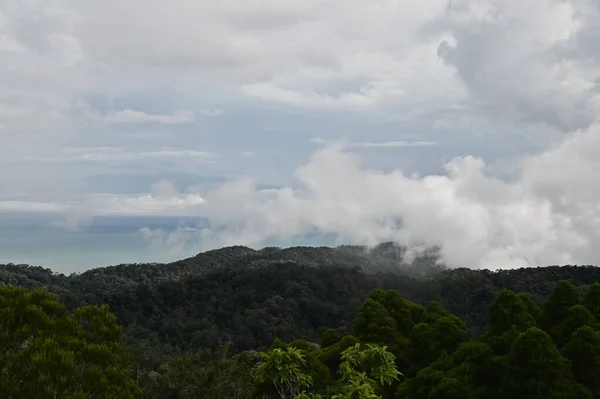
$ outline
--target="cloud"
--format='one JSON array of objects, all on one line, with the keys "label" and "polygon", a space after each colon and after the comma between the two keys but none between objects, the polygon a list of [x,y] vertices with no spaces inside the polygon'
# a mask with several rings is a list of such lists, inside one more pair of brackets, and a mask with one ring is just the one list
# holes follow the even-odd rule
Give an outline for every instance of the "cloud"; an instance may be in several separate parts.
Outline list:
[{"label": "cloud", "polygon": [[0,212],[17,214],[24,213],[58,213],[64,211],[65,209],[64,205],[59,203],[36,201],[10,200],[0,200]]},{"label": "cloud", "polygon": [[[509,125],[545,124],[565,132],[585,126],[595,119],[598,102],[595,66],[600,50],[594,43],[599,15],[598,5],[592,1],[558,2],[551,0],[533,0],[524,5],[518,1],[425,0],[417,4],[384,2],[290,1],[283,7],[273,0],[229,0],[215,4],[195,4],[189,0],[176,0],[165,5],[157,1],[131,0],[125,4],[114,1],[81,4],[66,0],[45,3],[27,0],[0,6],[4,21],[0,27],[3,85],[9,92],[23,95],[29,111],[45,97],[55,99],[53,105],[46,103],[47,118],[67,119],[74,98],[84,93],[113,96],[151,88],[170,87],[194,95],[193,100],[209,100],[217,91],[235,103],[241,91],[252,98],[313,110],[361,110],[372,116],[402,121],[438,119],[437,123],[461,123],[476,130],[484,120],[492,131],[499,121]],[[187,123],[191,118],[189,114],[149,113],[126,108],[108,117],[118,123],[146,122]],[[196,114],[219,116],[222,108],[204,108]]]},{"label": "cloud", "polygon": [[281,103],[292,106],[304,108],[342,109],[357,110],[373,107],[374,103],[370,98],[363,93],[359,92],[344,92],[334,95],[315,93],[317,92],[302,92],[285,89],[266,84],[253,84],[242,87],[243,91],[249,95],[263,100]]},{"label": "cloud", "polygon": [[393,141],[389,142],[373,143],[375,142],[356,143],[355,145],[359,147],[407,147],[433,146],[438,144],[434,141]]},{"label": "cloud", "polygon": [[205,203],[203,198],[200,194],[184,193],[174,193],[167,195],[155,186],[153,194],[125,195],[94,195],[87,198],[84,202],[89,209],[94,209],[94,216],[186,216],[198,214],[198,207]]},{"label": "cloud", "polygon": [[203,197],[195,193],[179,193],[175,192],[169,195],[164,191],[165,187],[154,186],[152,194],[123,195],[111,194],[87,194],[68,203],[45,202],[26,200],[17,201],[13,200],[0,200],[0,213],[24,214],[31,213],[62,215],[64,220],[53,223],[54,226],[69,228],[76,228],[88,223],[96,216],[192,216],[197,215],[199,211],[198,206],[204,203]]},{"label": "cloud", "polygon": [[166,180],[162,180],[157,182],[152,185],[151,192],[151,197],[162,198],[172,198],[178,195],[178,191],[173,182]]},{"label": "cloud", "polygon": [[597,75],[596,67],[591,60],[596,59],[600,51],[599,46],[582,45],[582,41],[597,33],[599,10],[597,3],[588,1],[560,2],[549,0],[535,0],[525,4],[513,0],[502,2],[476,2],[461,0],[453,1],[440,25],[450,29],[453,39],[440,42],[438,53],[448,64],[452,66],[470,94],[468,102],[473,111],[499,122],[549,125],[565,133],[588,126],[598,117],[599,91],[596,83]]},{"label": "cloud", "polygon": [[73,160],[97,162],[126,161],[133,161],[140,160],[189,158],[201,160],[203,162],[214,162],[218,155],[211,152],[186,149],[164,148],[153,151],[135,151],[129,150],[119,147],[76,147],[72,148],[67,148],[63,150],[63,156],[55,159],[62,160],[73,159]]},{"label": "cloud", "polygon": [[309,140],[309,143],[313,144],[324,145],[328,144],[328,141],[318,137],[314,137]]},{"label": "cloud", "polygon": [[[552,264],[591,264],[600,262],[600,251],[595,244],[600,238],[600,190],[597,177],[600,161],[596,155],[600,149],[600,124],[575,132],[553,147],[524,159],[510,180],[503,180],[495,176],[482,159],[470,156],[454,158],[445,165],[446,175],[408,175],[401,170],[386,172],[363,167],[360,157],[339,144],[329,145],[314,152],[307,163],[297,168],[295,186],[259,190],[249,179],[234,180],[213,190],[179,192],[170,181],[159,181],[152,188],[151,193],[132,196],[94,195],[79,202],[79,209],[92,209],[94,215],[193,216],[207,221],[207,227],[171,231],[144,229],[142,233],[156,245],[160,243],[188,252],[236,244],[258,246],[272,239],[284,241],[317,233],[337,235],[340,243],[374,244],[390,240],[417,247],[424,244],[440,246],[443,260],[452,266],[503,268]],[[28,209],[40,212],[67,212],[75,206],[5,201],[0,203],[0,209],[11,211]]]},{"label": "cloud", "polygon": [[555,264],[600,263],[600,251],[595,243],[600,239],[600,188],[597,176],[600,161],[596,155],[600,148],[600,125],[594,125],[588,129],[576,132],[559,144],[541,153],[527,158],[512,181],[504,181],[489,173],[483,160],[469,156],[456,158],[445,165],[447,175],[408,176],[400,170],[387,173],[363,168],[359,157],[335,145],[317,150],[306,164],[297,169],[298,188],[258,190],[247,180],[234,181],[206,194],[205,201],[196,214],[209,219],[211,227],[192,232],[161,232],[164,241],[178,241],[187,248],[204,248],[235,244],[259,245],[273,238],[287,240],[316,232],[337,235],[342,242],[375,244],[382,241],[393,240],[411,246],[440,245],[443,261],[453,266],[503,268]]},{"label": "cloud", "polygon": [[[435,141],[398,141],[376,142],[348,142],[346,139],[341,141],[337,141],[338,145],[342,145],[347,148],[389,148],[412,147],[419,147],[436,146],[438,143]],[[320,145],[327,145],[331,143],[321,138],[316,137],[309,140],[309,143]]]},{"label": "cloud", "polygon": [[[538,264],[600,261],[592,243],[597,240],[598,184],[595,178],[600,94],[598,82],[600,7],[598,1],[512,0],[425,0],[416,2],[288,0],[224,0],[217,2],[136,0],[87,2],[22,0],[0,2],[0,160],[0,211],[65,213],[65,226],[78,226],[78,210],[90,207],[92,215],[168,214],[209,218],[212,228],[178,232],[172,242],[189,238],[191,245],[211,246],[226,243],[260,243],[271,237],[289,238],[317,231],[335,233],[343,240],[360,243],[391,239],[411,244],[423,241],[442,245],[444,259],[453,265],[501,267]],[[96,183],[102,164],[129,163],[140,174],[155,172],[147,166],[170,163],[169,173],[190,175],[217,161],[216,154],[239,153],[248,148],[259,148],[266,142],[278,157],[238,157],[226,166],[254,180],[237,180],[210,192],[179,192],[173,183],[158,183],[147,193],[123,196],[102,190]],[[417,177],[376,162],[368,170],[350,150],[434,146],[414,169],[430,168],[434,154],[462,151],[473,156],[459,157],[446,164],[446,174]],[[525,139],[540,147],[512,168],[510,179],[500,180],[477,154],[497,155],[499,149],[478,147],[469,135],[490,136],[515,151]],[[307,155],[299,144],[311,135],[322,135],[312,143],[325,145],[297,170],[295,181],[286,181],[280,189],[260,190],[270,174]],[[402,165],[413,151],[392,154]],[[405,132],[424,132],[404,142]],[[337,144],[341,129],[348,140]],[[215,153],[197,149],[200,143]],[[255,167],[265,161],[265,173]],[[278,130],[263,130],[264,126],[278,126]]]},{"label": "cloud", "polygon": [[193,113],[184,111],[171,115],[149,114],[144,112],[128,109],[118,111],[113,114],[105,116],[103,119],[108,123],[150,123],[173,124],[190,123],[195,120]]},{"label": "cloud", "polygon": [[201,114],[206,116],[213,117],[221,116],[225,114],[225,112],[223,109],[215,108],[208,108],[206,109],[202,109],[200,112]]},{"label": "cloud", "polygon": [[63,218],[59,220],[51,222],[51,226],[63,228],[70,230],[81,230],[90,225],[93,220],[93,215],[92,210],[88,208],[75,207],[71,208],[63,209],[62,212]]}]

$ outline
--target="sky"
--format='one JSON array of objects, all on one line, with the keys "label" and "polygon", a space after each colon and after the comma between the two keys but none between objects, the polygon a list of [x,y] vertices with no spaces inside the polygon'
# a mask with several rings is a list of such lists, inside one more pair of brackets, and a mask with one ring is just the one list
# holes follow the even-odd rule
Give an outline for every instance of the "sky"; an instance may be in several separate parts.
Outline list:
[{"label": "sky", "polygon": [[600,58],[600,3],[596,0],[371,0],[199,0],[0,0],[0,262],[33,263],[67,273],[115,263],[176,260],[202,251],[229,245],[265,246],[363,244],[396,241],[411,248],[439,245],[443,262],[451,266],[494,269],[555,264],[600,264]]}]

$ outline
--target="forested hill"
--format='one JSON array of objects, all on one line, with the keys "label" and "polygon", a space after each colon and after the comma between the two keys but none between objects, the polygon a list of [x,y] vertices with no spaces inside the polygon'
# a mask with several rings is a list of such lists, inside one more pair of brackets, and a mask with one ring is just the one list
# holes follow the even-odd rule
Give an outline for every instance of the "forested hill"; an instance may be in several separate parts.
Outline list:
[{"label": "forested hill", "polygon": [[443,265],[438,264],[437,248],[429,248],[418,253],[409,260],[405,248],[390,242],[380,244],[372,248],[348,245],[333,247],[293,247],[289,248],[269,247],[257,250],[242,246],[233,246],[201,253],[193,257],[165,264],[159,263],[137,263],[95,268],[69,277],[54,273],[49,269],[24,265],[0,265],[0,282],[26,286],[45,285],[49,284],[66,285],[68,280],[75,281],[79,284],[99,277],[116,279],[136,283],[176,280],[192,276],[196,276],[218,270],[260,267],[289,261],[301,266],[337,266],[351,268],[358,268],[368,273],[383,271],[411,276],[425,276],[445,269]]},{"label": "forested hill", "polygon": [[374,288],[394,289],[408,299],[422,305],[435,300],[464,320],[474,337],[486,327],[486,308],[502,287],[530,295],[537,304],[543,303],[558,280],[569,280],[582,291],[600,278],[600,269],[593,267],[546,267],[499,271],[459,269],[447,270],[436,264],[436,254],[434,250],[422,254],[409,263],[404,261],[404,248],[387,243],[370,250],[356,246],[327,247],[266,248],[258,251],[239,246],[206,252],[191,258],[169,264],[131,264],[99,268],[68,276],[53,273],[47,268],[18,265],[0,265],[0,283],[31,288],[44,286],[71,309],[90,304],[107,304],[125,328],[128,341],[137,348],[143,348],[144,356],[155,365],[174,355],[190,351],[198,352],[209,351],[221,341],[230,341],[234,351],[266,348],[277,337],[284,339],[306,339],[316,341],[325,329],[333,327],[343,332],[350,328],[350,323],[357,310]]},{"label": "forested hill", "polygon": [[[324,343],[334,336],[346,336],[343,347],[324,348],[318,355],[324,358],[313,365],[315,377],[322,374],[321,361],[335,369],[345,345],[359,341],[389,344],[397,356],[411,355],[413,360],[405,364],[405,358],[398,357],[396,363],[412,375],[416,390],[432,385],[415,374],[437,358],[445,353],[429,343],[447,335],[447,316],[435,324],[436,331],[421,331],[434,315],[443,316],[440,306],[462,319],[450,320],[466,335],[459,340],[484,338],[494,344],[494,320],[490,323],[489,310],[504,288],[519,293],[518,302],[534,315],[554,290],[558,281],[567,280],[574,291],[586,292],[595,313],[600,290],[600,269],[593,266],[555,266],[496,271],[446,268],[437,264],[436,250],[430,250],[408,262],[403,248],[387,243],[368,251],[365,247],[347,246],[332,248],[266,248],[258,251],[239,246],[201,253],[194,257],[169,264],[134,264],[105,267],[66,276],[41,267],[9,264],[0,266],[0,285],[21,286],[29,289],[42,288],[54,294],[72,313],[86,331],[72,334],[89,334],[90,343],[94,341],[93,323],[111,319],[106,313],[109,309],[124,328],[124,343],[132,357],[126,368],[144,392],[143,397],[169,398],[220,397],[222,383],[233,389],[240,383],[246,391],[240,398],[249,398],[254,382],[251,371],[260,359],[254,351],[264,351],[281,341],[306,340],[304,349],[310,352],[312,343]],[[5,291],[5,298],[23,294],[23,301],[39,301],[44,312],[59,311],[50,318],[67,316],[38,291]],[[409,328],[398,321],[398,331],[383,326],[405,318],[406,310],[393,310],[402,296],[413,303],[406,309],[430,309],[412,317],[423,321]],[[13,298],[3,302],[0,311],[11,317],[24,314],[27,306]],[[388,290],[388,296],[380,298],[390,309],[390,316],[368,297],[383,295],[379,289]],[[205,393],[199,396],[186,396],[191,387]],[[402,397],[431,398],[411,391]],[[16,352],[13,364],[20,369],[22,362]],[[506,312],[501,310],[495,323],[501,323]],[[0,389],[4,384],[15,384],[0,377]],[[423,359],[424,347],[434,351]],[[199,370],[210,374],[189,374],[189,370]],[[511,341],[520,333],[510,330]],[[108,305],[108,308],[96,308],[85,305]],[[25,319],[20,316],[12,321],[22,323]],[[421,332],[429,334],[426,338],[417,338]],[[364,319],[364,312],[376,317]],[[204,390],[209,389],[216,395],[209,396]],[[488,397],[486,391],[479,396],[458,397]],[[20,327],[10,332],[19,335]],[[368,327],[362,334],[361,323]],[[224,372],[220,367],[233,367]],[[409,383],[400,386],[412,389]]]}]

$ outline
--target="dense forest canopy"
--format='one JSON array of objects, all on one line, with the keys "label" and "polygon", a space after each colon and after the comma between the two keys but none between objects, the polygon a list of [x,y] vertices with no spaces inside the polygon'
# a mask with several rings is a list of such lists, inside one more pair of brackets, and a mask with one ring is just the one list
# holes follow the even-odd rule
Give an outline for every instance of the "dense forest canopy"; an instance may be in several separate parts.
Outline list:
[{"label": "dense forest canopy", "polygon": [[[258,251],[243,247],[223,248],[170,264],[135,264],[106,267],[67,276],[43,268],[24,265],[0,265],[0,284],[7,286],[0,296],[4,323],[10,320],[9,331],[21,323],[28,332],[23,336],[2,336],[11,349],[0,360],[0,383],[18,387],[26,382],[12,378],[22,363],[31,376],[35,368],[22,362],[22,342],[36,342],[25,349],[46,351],[49,364],[58,364],[70,358],[67,368],[93,370],[105,384],[103,396],[82,384],[89,376],[78,377],[79,385],[72,387],[69,381],[48,383],[61,375],[26,383],[51,393],[64,388],[64,397],[127,397],[164,398],[336,397],[469,398],[499,397],[548,398],[551,390],[562,392],[560,398],[598,397],[600,374],[600,339],[597,332],[600,307],[600,268],[589,266],[556,266],[497,271],[443,268],[434,249],[421,254],[408,262],[403,248],[387,242],[370,251],[363,247],[347,246],[332,248],[266,248]],[[114,369],[75,356],[78,347],[99,350],[97,359],[112,359]],[[112,334],[100,341],[89,331],[88,317]],[[27,396],[17,389],[9,398],[54,396]],[[38,370],[59,370],[41,362]],[[115,391],[115,386],[130,386],[126,392]]]}]

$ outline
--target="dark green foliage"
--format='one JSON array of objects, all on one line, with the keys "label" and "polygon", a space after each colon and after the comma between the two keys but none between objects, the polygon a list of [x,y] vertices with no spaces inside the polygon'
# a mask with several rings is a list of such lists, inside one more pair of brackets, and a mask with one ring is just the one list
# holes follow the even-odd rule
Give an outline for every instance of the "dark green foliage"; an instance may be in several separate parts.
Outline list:
[{"label": "dark green foliage", "polygon": [[578,290],[571,282],[564,280],[558,282],[548,299],[544,304],[541,316],[541,326],[554,337],[555,335],[554,329],[561,324],[566,317],[570,308],[581,303],[581,296]]},{"label": "dark green foliage", "polygon": [[380,289],[377,289],[372,292],[371,298],[380,303],[394,320],[396,325],[395,326],[396,331],[400,332],[404,337],[408,337],[413,327],[421,318],[425,310],[423,307],[409,301],[401,296],[397,291],[389,290],[385,291]]},{"label": "dark green foliage", "polygon": [[332,328],[331,328],[329,329],[328,329],[322,334],[320,342],[320,346],[323,348],[329,347],[336,344],[337,343],[343,338],[343,335],[338,331]]},{"label": "dark green foliage", "polygon": [[0,287],[0,390],[3,398],[136,398],[140,392],[138,385],[128,377],[128,359],[126,349],[122,344],[122,330],[106,306],[101,307],[89,306],[77,309],[71,315],[53,295],[41,289],[30,291],[24,288]]},{"label": "dark green foliage", "polygon": [[536,325],[535,316],[530,313],[530,310],[534,305],[522,297],[509,290],[504,289],[497,294],[490,306],[489,314],[490,322],[489,333],[495,335],[501,335],[510,330],[514,325],[519,331],[523,331]]},{"label": "dark green foliage", "polygon": [[341,362],[341,353],[345,350],[355,345],[361,341],[353,336],[349,335],[343,337],[340,341],[319,351],[319,355],[322,363],[328,367],[330,371],[331,375],[334,375],[338,369]]},{"label": "dark green foliage", "polygon": [[597,323],[593,315],[589,312],[585,306],[581,305],[575,305],[569,309],[566,316],[560,326],[554,327],[554,332],[555,336],[554,341],[559,348],[562,348],[571,337],[573,333],[582,327],[587,326],[596,327]]},{"label": "dark green foliage", "polygon": [[571,361],[573,373],[575,380],[587,387],[593,393],[594,397],[600,397],[600,333],[589,326],[584,326],[577,330],[571,337],[569,341],[562,350],[565,357]]},{"label": "dark green foliage", "polygon": [[496,354],[505,354],[509,352],[513,342],[520,333],[531,327],[536,326],[536,318],[531,312],[536,312],[536,306],[525,297],[517,294],[509,290],[504,289],[499,292],[491,303],[489,310],[489,331],[485,334],[484,339],[492,348]]},{"label": "dark green foliage", "polygon": [[283,349],[290,347],[298,349],[302,351],[304,355],[305,363],[306,368],[302,371],[311,377],[313,387],[318,391],[324,390],[327,385],[331,383],[330,369],[323,363],[323,359],[317,345],[303,340],[297,340],[287,343],[281,340],[276,339],[270,349],[276,348]]},{"label": "dark green foliage", "polygon": [[[144,398],[169,399],[192,397],[245,399],[276,394],[271,387],[258,385],[255,376],[265,359],[257,350],[294,347],[304,356],[302,374],[310,378],[311,392],[325,398],[351,392],[338,373],[343,362],[342,353],[358,345],[377,344],[395,356],[395,366],[405,375],[375,395],[415,399],[450,398],[600,398],[600,341],[598,321],[600,306],[599,268],[566,266],[498,271],[427,268],[426,263],[436,258],[423,256],[419,261],[431,274],[421,273],[405,264],[392,273],[391,268],[402,256],[399,247],[382,245],[369,254],[358,247],[267,249],[256,251],[243,247],[224,248],[168,265],[123,265],[92,270],[79,275],[63,276],[42,268],[10,265],[0,266],[0,282],[32,288],[43,287],[56,294],[63,304],[44,300],[39,291],[32,291],[33,308],[17,297],[0,299],[21,310],[0,321],[0,342],[9,335],[21,343],[31,335],[14,327],[26,319],[32,329],[67,332],[75,339],[62,341],[54,336],[29,344],[20,359],[9,346],[0,355],[0,361],[19,360],[28,370],[27,379],[44,385],[53,374],[67,381],[101,381],[103,371],[127,384],[130,375],[142,386]],[[86,305],[108,305],[125,329],[125,338],[133,356],[130,364],[120,343],[121,329],[104,328],[115,323],[107,308],[94,306],[73,310]],[[15,380],[7,375],[11,368],[0,368],[0,389],[14,389]],[[88,376],[68,371],[75,360],[91,365]],[[56,354],[41,362],[28,355],[28,350]],[[108,371],[111,364],[121,374]]]},{"label": "dark green foliage", "polygon": [[508,397],[518,399],[541,399],[555,397],[573,397],[573,392],[580,390],[573,388],[577,385],[571,380],[571,370],[569,361],[560,354],[550,336],[539,328],[533,327],[520,334],[515,341],[505,361],[505,370],[500,389],[501,397]]},{"label": "dark green foliage", "polygon": [[[503,287],[528,296],[540,306],[559,280],[569,280],[579,287],[589,285],[600,279],[600,269],[593,267],[551,267],[496,271],[460,269],[443,271],[425,279],[415,278],[420,273],[398,261],[402,250],[389,244],[383,244],[371,252],[365,252],[363,247],[265,249],[258,252],[245,247],[230,247],[204,253],[192,258],[166,265],[156,264],[132,264],[95,269],[68,277],[43,268],[13,265],[0,265],[0,282],[32,288],[42,286],[54,293],[71,309],[89,304],[108,304],[126,330],[127,342],[139,349],[138,359],[152,368],[164,363],[171,357],[190,351],[208,354],[222,341],[231,341],[235,352],[253,349],[264,350],[276,336],[288,340],[296,338],[318,341],[322,332],[333,327],[345,335],[349,332],[352,320],[367,296],[377,288],[399,292],[402,297],[416,304],[410,309],[415,324],[422,306],[433,300],[439,302],[451,313],[460,317],[467,324],[470,337],[475,337],[484,332],[487,324],[487,308],[497,292]],[[386,303],[386,309],[396,322],[398,329],[404,336],[411,322],[406,317],[405,301],[395,310],[386,301],[393,303],[399,299],[393,297],[379,300]],[[427,259],[434,263],[436,258],[426,255],[412,262],[430,273],[440,267],[425,264]],[[383,272],[399,265],[394,273]]]},{"label": "dark green foliage", "polygon": [[596,319],[596,321],[600,322],[600,283],[596,282],[592,284],[584,295],[583,300],[583,304],[592,314]]},{"label": "dark green foliage", "polygon": [[359,310],[357,315],[353,322],[354,327],[353,334],[358,338],[366,342],[380,343],[389,342],[394,342],[400,338],[400,335],[396,328],[396,322],[389,314],[384,306],[380,303],[372,298],[368,298],[364,304]]},{"label": "dark green foliage", "polygon": [[411,369],[420,368],[432,362],[436,359],[445,351],[449,353],[453,352],[459,345],[467,339],[467,334],[465,325],[459,318],[451,314],[441,307],[439,303],[435,302],[431,302],[426,309],[421,318],[421,322],[414,326],[410,335],[411,342],[410,357],[409,356]]}]

